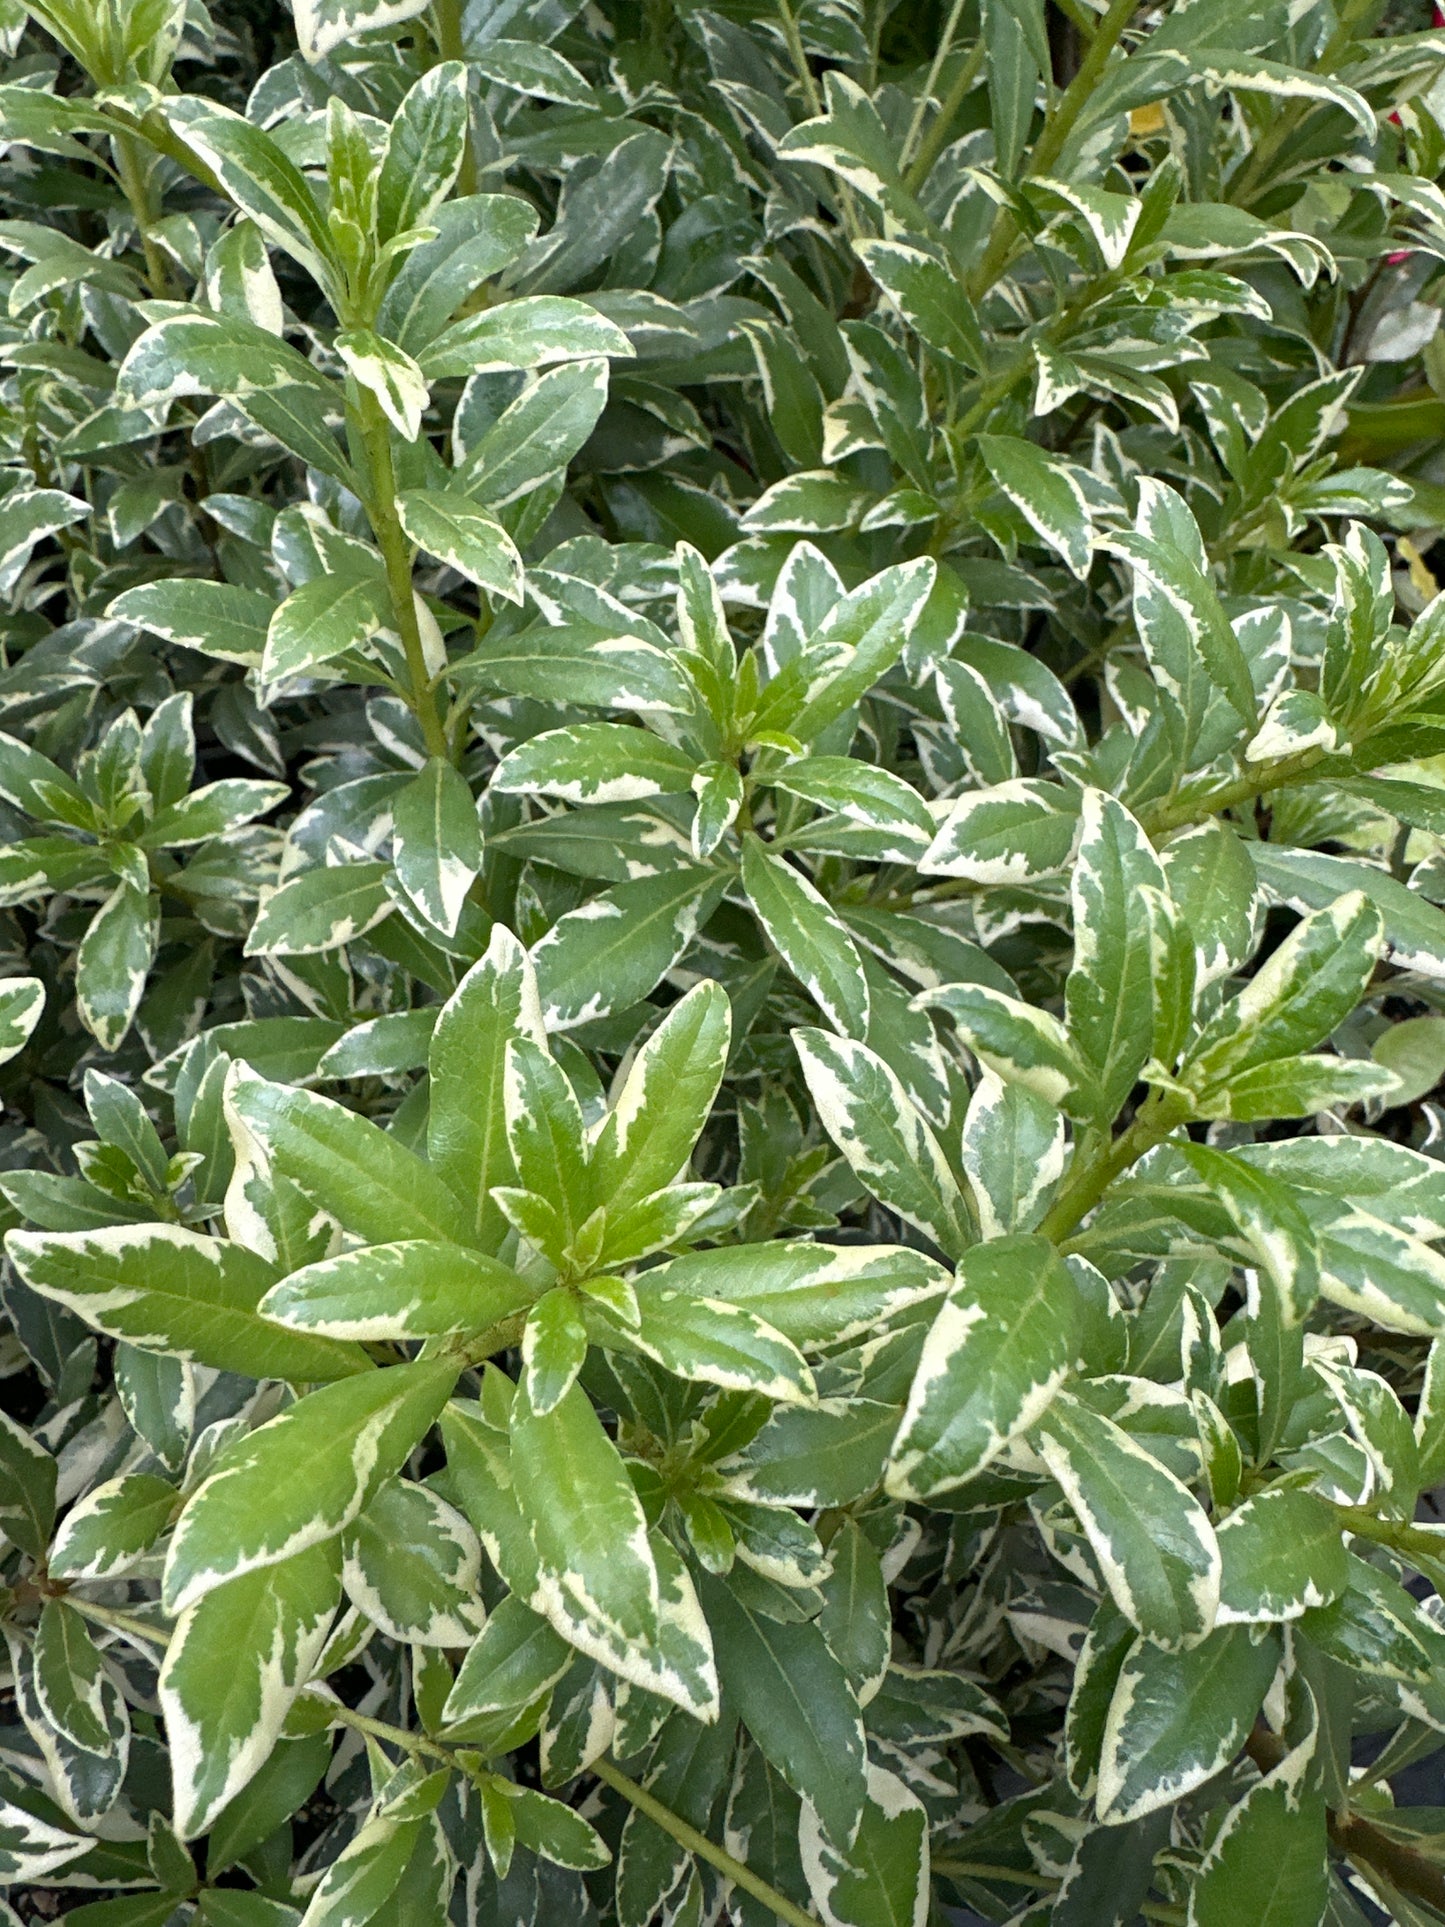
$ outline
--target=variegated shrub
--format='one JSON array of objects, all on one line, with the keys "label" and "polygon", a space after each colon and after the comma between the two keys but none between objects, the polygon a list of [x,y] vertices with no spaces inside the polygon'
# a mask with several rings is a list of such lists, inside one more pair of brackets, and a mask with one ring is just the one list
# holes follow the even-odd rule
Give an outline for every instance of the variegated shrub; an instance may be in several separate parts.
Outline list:
[{"label": "variegated shrub", "polygon": [[1429,1500],[1445,1476],[1445,1039],[1445,28],[1398,0],[295,0],[0,0],[0,644],[0,1211],[7,1234],[0,1354],[0,1920],[109,1927],[937,1927],[960,1918],[1031,1927],[1414,1927],[1445,1920],[1445,1530]]}]

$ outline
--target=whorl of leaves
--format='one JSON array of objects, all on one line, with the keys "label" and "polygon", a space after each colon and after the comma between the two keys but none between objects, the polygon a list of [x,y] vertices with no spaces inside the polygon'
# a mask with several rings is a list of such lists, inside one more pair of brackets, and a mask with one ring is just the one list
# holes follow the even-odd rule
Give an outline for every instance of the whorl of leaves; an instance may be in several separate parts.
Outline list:
[{"label": "whorl of leaves", "polygon": [[1370,0],[296,0],[294,16],[201,0],[0,0],[0,949],[0,1222],[7,1234],[0,1350],[0,1918],[98,1927],[918,1927],[963,1917],[1026,1927],[1416,1927],[1445,1918],[1445,1806],[1395,1803],[1445,1737],[1445,1292],[1445,780],[1445,273],[1445,27]]}]

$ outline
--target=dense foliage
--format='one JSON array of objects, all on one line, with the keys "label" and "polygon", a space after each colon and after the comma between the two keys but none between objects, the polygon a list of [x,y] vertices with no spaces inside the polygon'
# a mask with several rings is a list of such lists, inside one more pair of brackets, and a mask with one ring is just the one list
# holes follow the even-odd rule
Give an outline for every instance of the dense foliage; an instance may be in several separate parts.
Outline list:
[{"label": "dense foliage", "polygon": [[9,1233],[0,1357],[1,1917],[103,1927],[923,1926],[958,1909],[1021,1927],[1346,1927],[1445,1920],[1445,1811],[1396,1803],[1398,1776],[1445,1745],[1445,1527],[1416,1516],[1445,1471],[1445,1114],[1425,1101],[1445,1064],[1445,451],[1445,29],[1381,0],[716,0],[296,0],[295,17],[188,0],[2,0],[0,510],[0,1210]]}]

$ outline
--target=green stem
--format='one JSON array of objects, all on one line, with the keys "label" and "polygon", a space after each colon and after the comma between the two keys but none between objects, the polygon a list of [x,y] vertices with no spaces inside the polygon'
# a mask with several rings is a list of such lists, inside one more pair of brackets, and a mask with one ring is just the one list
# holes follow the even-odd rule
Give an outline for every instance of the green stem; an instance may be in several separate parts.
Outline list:
[{"label": "green stem", "polygon": [[136,224],[146,264],[147,282],[152,296],[161,299],[167,298],[171,291],[165,258],[149,233],[152,211],[139,141],[133,134],[117,132],[114,136],[118,173],[122,188]]},{"label": "green stem", "polygon": [[1445,1529],[1436,1530],[1402,1521],[1384,1519],[1363,1508],[1335,1505],[1333,1509],[1341,1529],[1408,1554],[1422,1553],[1436,1560],[1445,1560]]},{"label": "green stem", "polygon": [[408,702],[417,717],[429,756],[449,757],[448,739],[426,660],[416,613],[412,579],[411,548],[399,521],[396,505],[397,488],[389,425],[377,399],[367,389],[359,389],[358,409],[369,474],[368,509],[384,562],[393,611],[405,654],[410,687]]},{"label": "green stem", "polygon": [[[1046,175],[1059,157],[1079,117],[1100,82],[1107,62],[1135,11],[1137,0],[1112,0],[1086,50],[1077,72],[1050,115],[1031,157],[1026,179]],[[993,286],[1005,267],[1017,231],[1010,211],[1001,205],[995,216],[989,243],[969,290],[975,301]]]},{"label": "green stem", "polygon": [[953,117],[981,71],[985,50],[981,33],[943,102],[915,159],[910,162],[910,156],[922,130],[923,119],[962,15],[965,0],[955,0],[915,109],[899,158],[905,187],[914,194],[926,179],[945,142]]},{"label": "green stem", "polygon": [[797,21],[788,0],[778,0],[778,10],[786,43],[811,116],[816,117],[822,114],[822,99],[809,64]]},{"label": "green stem", "polygon": [[[461,0],[433,0],[432,12],[433,34],[439,55],[444,60],[465,60],[466,56],[462,28],[463,12]],[[457,193],[463,197],[476,193],[477,183],[476,161],[469,123],[468,132],[457,182]]]},{"label": "green stem", "polygon": [[656,1800],[649,1792],[618,1769],[605,1755],[593,1764],[591,1770],[684,1848],[716,1869],[733,1883],[771,1909],[786,1927],[818,1927],[817,1917],[805,1911],[751,1872],[747,1867]]},{"label": "green stem", "polygon": [[1110,1184],[1185,1121],[1186,1112],[1177,1097],[1154,1091],[1145,1101],[1129,1126],[1100,1150],[1082,1158],[1081,1167],[1039,1225],[1040,1234],[1058,1243],[1065,1239],[1100,1200]]},{"label": "green stem", "polygon": [[1188,797],[1141,813],[1141,819],[1152,837],[1164,834],[1239,804],[1252,801],[1305,778],[1325,760],[1326,752],[1318,747],[1311,747],[1257,772],[1249,773],[1222,787],[1206,794]]}]

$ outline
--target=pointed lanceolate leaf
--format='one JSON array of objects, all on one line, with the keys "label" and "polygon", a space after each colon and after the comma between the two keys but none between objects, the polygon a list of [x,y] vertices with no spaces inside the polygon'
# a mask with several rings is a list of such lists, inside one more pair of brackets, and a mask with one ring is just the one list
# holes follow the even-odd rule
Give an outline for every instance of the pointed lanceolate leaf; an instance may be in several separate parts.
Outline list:
[{"label": "pointed lanceolate leaf", "polygon": [[133,1345],[257,1379],[330,1380],[369,1370],[369,1362],[360,1348],[334,1339],[279,1331],[258,1308],[276,1276],[276,1266],[242,1246],[170,1225],[123,1225],[92,1233],[12,1233],[7,1245],[13,1262],[31,1289],[69,1308],[106,1335]]},{"label": "pointed lanceolate leaf", "polygon": [[793,1038],[808,1086],[821,1121],[862,1182],[881,1202],[918,1228],[946,1253],[956,1254],[968,1241],[967,1211],[957,1183],[931,1128],[907,1095],[892,1067],[866,1046],[818,1029],[795,1030]]},{"label": "pointed lanceolate leaf", "polygon": [[540,1418],[529,1411],[521,1394],[512,1402],[511,1463],[517,1501],[530,1530],[539,1562],[542,1609],[563,1634],[593,1628],[602,1640],[652,1645],[658,1638],[658,1580],[641,1507],[617,1450],[603,1430],[587,1395],[575,1385],[552,1411]]},{"label": "pointed lanceolate leaf", "polygon": [[1210,1779],[1235,1757],[1253,1726],[1280,1660],[1279,1635],[1274,1630],[1224,1626],[1184,1651],[1167,1650],[1140,1637],[1126,1657],[1114,1691],[1103,1743],[1097,1797],[1099,1816],[1109,1824],[1122,1825],[1183,1797]]},{"label": "pointed lanceolate leaf", "polygon": [[858,1705],[845,1674],[814,1622],[782,1623],[758,1612],[736,1597],[726,1581],[707,1577],[701,1584],[702,1597],[716,1638],[721,1682],[763,1755],[788,1784],[810,1801],[830,1842],[845,1850],[857,1835],[867,1799],[866,1749]]},{"label": "pointed lanceolate leaf", "polygon": [[392,805],[394,835],[393,859],[399,884],[424,918],[450,936],[455,935],[469,890],[482,862],[482,836],[475,802],[465,778],[445,757],[431,757],[421,771],[397,793]]},{"label": "pointed lanceolate leaf", "polygon": [[1118,1609],[1157,1647],[1173,1649],[1199,1641],[1214,1624],[1219,1605],[1221,1560],[1214,1529],[1189,1489],[1121,1429],[1079,1398],[1065,1392],[1055,1398],[1034,1433],[1036,1448],[1064,1492],[1089,1541]]},{"label": "pointed lanceolate leaf", "polygon": [[1015,1235],[974,1246],[963,1256],[956,1281],[928,1333],[890,1459],[887,1488],[899,1498],[926,1499],[975,1477],[1014,1438],[1042,1416],[1074,1363],[1078,1340],[1080,1308],[1076,1284],[1051,1243],[1037,1236]]},{"label": "pointed lanceolate leaf", "polygon": [[261,1303],[262,1316],[297,1332],[311,1332],[366,1342],[428,1337],[484,1329],[525,1309],[535,1293],[515,1272],[495,1259],[457,1245],[433,1240],[410,1240],[365,1247],[302,1267],[270,1287]]},{"label": "pointed lanceolate leaf", "polygon": [[590,1160],[597,1201],[605,1203],[610,1216],[670,1183],[685,1167],[710,1113],[722,1079],[731,1039],[731,1010],[726,993],[715,983],[703,982],[680,999],[639,1052],[597,1137]]},{"label": "pointed lanceolate leaf", "polygon": [[338,1547],[333,1543],[313,1546],[263,1570],[250,1571],[214,1589],[182,1613],[168,1647],[159,1687],[172,1761],[176,1826],[184,1839],[200,1835],[267,1761],[296,1692],[317,1660],[340,1595]]},{"label": "pointed lanceolate leaf", "polygon": [[1141,889],[1166,890],[1164,872],[1141,826],[1116,799],[1094,789],[1084,792],[1080,836],[1071,877],[1075,953],[1064,992],[1070,1038],[1093,1073],[1100,1123],[1110,1123],[1124,1104],[1150,1052],[1154,1032],[1153,949],[1151,926],[1140,895]]},{"label": "pointed lanceolate leaf", "polygon": [[339,1534],[364,1507],[381,1482],[398,1469],[440,1413],[458,1374],[459,1362],[440,1359],[407,1364],[346,1379],[312,1393],[279,1416],[227,1446],[190,1499],[177,1526],[166,1560],[164,1593],[169,1609],[178,1613],[229,1580],[272,1567]]},{"label": "pointed lanceolate leaf", "polygon": [[526,952],[510,931],[500,924],[494,928],[485,956],[472,967],[438,1016],[429,1050],[431,1098],[428,1120],[429,1164],[463,1203],[467,1222],[481,1248],[494,1252],[507,1228],[490,1194],[495,1187],[515,1181],[516,1169],[506,1135],[504,1088],[507,1043],[525,1037],[540,1047],[546,1043],[535,976]]},{"label": "pointed lanceolate leaf", "polygon": [[437,489],[400,491],[397,498],[397,515],[408,538],[426,553],[437,557],[484,591],[518,604],[522,599],[522,561],[509,534],[492,513],[458,491]]},{"label": "pointed lanceolate leaf", "polygon": [[742,880],[764,931],[789,968],[811,994],[835,1030],[848,1037],[866,1034],[869,1008],[868,984],[852,937],[812,883],[753,836],[743,840]]}]

